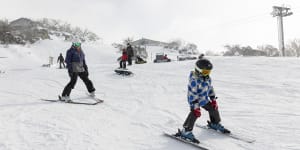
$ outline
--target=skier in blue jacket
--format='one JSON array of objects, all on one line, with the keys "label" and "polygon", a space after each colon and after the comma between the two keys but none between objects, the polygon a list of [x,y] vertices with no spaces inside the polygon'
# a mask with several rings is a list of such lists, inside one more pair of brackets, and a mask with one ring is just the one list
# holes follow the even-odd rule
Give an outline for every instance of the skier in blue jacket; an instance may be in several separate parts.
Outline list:
[{"label": "skier in blue jacket", "polygon": [[191,140],[192,142],[199,143],[199,142],[194,136],[192,132],[194,125],[195,121],[201,116],[201,111],[200,106],[209,112],[210,121],[208,121],[208,127],[213,129],[218,130],[224,133],[230,133],[230,131],[223,127],[220,123],[221,119],[219,114],[218,107],[214,90],[211,79],[209,75],[213,67],[212,63],[208,60],[203,58],[197,61],[195,65],[195,71],[191,71],[189,77],[188,91],[187,96],[188,102],[190,106],[190,112],[187,117],[183,125],[183,129],[175,135]]},{"label": "skier in blue jacket", "polygon": [[85,60],[85,56],[81,48],[81,43],[77,42],[73,42],[71,47],[67,52],[65,62],[66,62],[69,75],[70,79],[69,83],[66,85],[62,93],[62,100],[66,101],[64,102],[69,102],[71,101],[70,96],[71,91],[74,87],[77,81],[78,76],[82,79],[86,86],[88,91],[89,92],[91,96],[95,96],[95,89],[92,82],[91,81],[88,77],[89,73],[88,72],[88,68]]}]

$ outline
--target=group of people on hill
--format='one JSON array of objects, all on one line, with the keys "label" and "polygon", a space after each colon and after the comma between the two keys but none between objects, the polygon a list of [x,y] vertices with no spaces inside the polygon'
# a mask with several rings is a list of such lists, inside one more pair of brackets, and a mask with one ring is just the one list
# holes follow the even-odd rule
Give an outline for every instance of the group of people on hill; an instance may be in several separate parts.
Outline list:
[{"label": "group of people on hill", "polygon": [[[207,111],[208,111],[210,120],[208,122],[208,126],[213,129],[220,131],[224,133],[230,133],[230,131],[220,124],[221,120],[219,112],[218,107],[216,94],[212,85],[212,80],[210,74],[213,68],[212,62],[205,58],[201,54],[195,64],[194,70],[190,71],[189,77],[187,95],[187,99],[189,106],[190,111],[186,119],[183,124],[183,129],[178,131],[175,135],[189,140],[196,143],[199,143],[192,132],[195,122],[201,115],[201,107]],[[67,51],[65,60],[68,73],[70,80],[63,90],[62,95],[62,100],[66,102],[71,102],[70,94],[76,83],[79,76],[82,79],[87,89],[91,96],[95,96],[95,88],[92,82],[88,77],[89,76],[88,67],[85,60],[85,55],[81,48],[81,43],[77,42],[74,42],[69,50]],[[127,44],[127,48],[123,49],[122,58],[120,62],[120,68],[126,68],[126,61],[128,61],[128,65],[131,65],[132,63],[133,50],[130,44]],[[63,61],[63,58],[59,58],[60,61]]]},{"label": "group of people on hill", "polygon": [[[87,88],[87,89],[91,96],[95,96],[95,89],[92,82],[88,77],[89,74],[87,65],[85,59],[85,55],[81,48],[81,43],[79,42],[73,42],[71,48],[67,51],[66,58],[65,60],[61,52],[57,60],[57,61],[60,65],[60,67],[58,68],[67,67],[70,80],[68,84],[65,87],[63,91],[60,99],[66,102],[70,102],[71,101],[70,96],[70,94],[76,83],[79,76],[82,79]],[[126,49],[123,49],[122,55],[120,63],[120,68],[126,68],[126,61],[128,61],[128,65],[132,65],[133,50],[132,46],[128,43]],[[66,63],[66,67],[64,63],[64,61]]]},{"label": "group of people on hill", "polygon": [[120,67],[118,68],[126,69],[126,63],[128,60],[128,65],[132,65],[132,58],[134,55],[133,49],[130,43],[127,43],[127,48],[122,49],[122,54],[120,62]]}]

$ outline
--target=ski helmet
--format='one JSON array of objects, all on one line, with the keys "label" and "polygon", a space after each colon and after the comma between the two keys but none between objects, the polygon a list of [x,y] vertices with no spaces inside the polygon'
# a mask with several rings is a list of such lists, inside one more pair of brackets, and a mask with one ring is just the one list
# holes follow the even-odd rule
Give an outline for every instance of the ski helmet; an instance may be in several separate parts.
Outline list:
[{"label": "ski helmet", "polygon": [[77,47],[81,47],[81,43],[79,42],[73,42],[72,45],[73,46],[77,48]]},{"label": "ski helmet", "polygon": [[205,59],[201,59],[197,61],[195,65],[195,70],[205,76],[208,76],[209,75],[211,70],[213,69],[213,65],[212,64],[209,60]]}]

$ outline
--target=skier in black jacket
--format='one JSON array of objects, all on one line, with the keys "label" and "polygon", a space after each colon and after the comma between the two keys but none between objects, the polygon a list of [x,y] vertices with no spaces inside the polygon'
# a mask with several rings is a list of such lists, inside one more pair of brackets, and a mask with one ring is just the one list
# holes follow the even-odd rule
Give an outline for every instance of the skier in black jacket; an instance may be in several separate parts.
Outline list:
[{"label": "skier in black jacket", "polygon": [[127,50],[128,59],[127,62],[128,60],[128,65],[132,65],[132,58],[134,54],[133,49],[130,43],[127,43],[127,47],[126,51]]},{"label": "skier in black jacket", "polygon": [[64,57],[63,58],[62,54],[61,52],[57,60],[57,64],[58,62],[60,67],[59,67],[61,70],[63,64],[63,68],[65,68]]}]

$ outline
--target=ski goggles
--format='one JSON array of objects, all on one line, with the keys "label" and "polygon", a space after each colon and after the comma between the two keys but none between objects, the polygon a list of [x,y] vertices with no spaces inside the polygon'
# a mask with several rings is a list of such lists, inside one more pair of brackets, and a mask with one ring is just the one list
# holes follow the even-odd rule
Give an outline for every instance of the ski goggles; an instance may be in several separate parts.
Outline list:
[{"label": "ski goggles", "polygon": [[73,43],[73,46],[76,47],[80,47],[81,45],[81,43],[77,42]]},{"label": "ski goggles", "polygon": [[210,74],[211,70],[206,69],[202,69],[201,72],[202,75],[204,76],[208,76]]}]

